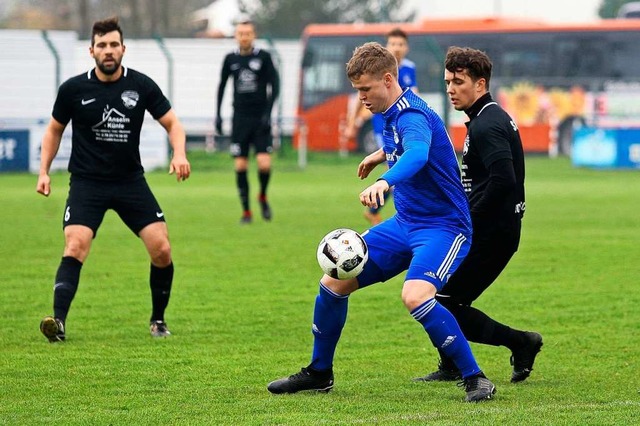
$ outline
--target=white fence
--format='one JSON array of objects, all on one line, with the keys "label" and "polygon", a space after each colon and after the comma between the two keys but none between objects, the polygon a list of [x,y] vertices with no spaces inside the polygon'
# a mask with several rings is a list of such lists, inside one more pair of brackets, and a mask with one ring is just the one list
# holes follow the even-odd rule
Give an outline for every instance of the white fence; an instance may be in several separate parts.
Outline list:
[{"label": "white fence", "polygon": [[[95,66],[89,54],[89,40],[78,40],[75,32],[53,31],[45,33],[29,30],[0,30],[0,79],[3,87],[0,97],[0,128],[18,125],[28,125],[48,122],[57,90],[56,75],[60,83]],[[225,55],[237,46],[234,39],[167,39],[161,40],[145,39],[141,40],[127,39],[125,34],[126,53],[122,64],[147,74],[155,80],[169,98],[176,112],[183,122],[189,135],[203,136],[213,132],[213,121],[221,66]],[[273,123],[282,123],[282,134],[290,134],[293,129],[299,89],[298,80],[302,49],[299,41],[284,41],[276,40],[271,44],[259,39],[256,45],[271,52],[279,70],[281,81],[281,94],[274,112]],[[232,82],[228,81],[222,112],[226,130],[230,132],[230,120],[232,113]]]}]

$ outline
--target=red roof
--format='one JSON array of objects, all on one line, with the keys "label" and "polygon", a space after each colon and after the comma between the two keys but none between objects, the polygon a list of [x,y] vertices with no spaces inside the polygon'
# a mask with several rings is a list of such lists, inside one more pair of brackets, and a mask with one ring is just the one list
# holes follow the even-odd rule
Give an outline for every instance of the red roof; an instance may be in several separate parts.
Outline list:
[{"label": "red roof", "polygon": [[612,30],[631,31],[640,31],[640,19],[610,19],[579,23],[554,23],[516,18],[491,17],[471,19],[426,19],[416,23],[362,23],[340,24],[309,24],[304,31],[304,36],[317,35],[327,36],[348,34],[355,35],[384,34],[394,28],[400,28],[409,34],[432,33],[470,33],[493,32],[528,32],[551,31],[608,31]]}]

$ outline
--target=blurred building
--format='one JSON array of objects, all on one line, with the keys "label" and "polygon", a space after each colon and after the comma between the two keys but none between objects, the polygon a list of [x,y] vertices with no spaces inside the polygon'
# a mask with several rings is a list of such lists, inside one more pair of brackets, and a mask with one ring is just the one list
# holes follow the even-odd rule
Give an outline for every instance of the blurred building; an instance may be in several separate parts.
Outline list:
[{"label": "blurred building", "polygon": [[[3,91],[0,97],[0,129],[9,125],[27,125],[48,122],[59,84],[72,76],[85,72],[96,65],[88,52],[88,41],[78,39],[77,33],[70,31],[0,30],[0,47],[4,53],[0,56],[0,79],[3,83]],[[153,78],[170,100],[185,127],[190,141],[198,141],[213,133],[213,122],[215,114],[215,101],[223,58],[238,45],[233,38],[168,38],[164,39],[125,39],[127,49],[123,64],[146,74]],[[273,123],[277,123],[280,133],[287,135],[292,134],[295,120],[299,89],[297,82],[301,60],[302,46],[299,40],[271,40],[257,39],[256,46],[270,50],[283,81],[282,92],[274,111]],[[228,83],[223,105],[223,116],[226,133],[230,132],[232,109],[232,85]]]},{"label": "blurred building", "polygon": [[216,0],[208,6],[197,10],[191,14],[191,21],[194,28],[196,36],[201,37],[219,38],[224,37],[229,37],[233,36],[234,30],[234,23],[241,13],[237,0]]}]

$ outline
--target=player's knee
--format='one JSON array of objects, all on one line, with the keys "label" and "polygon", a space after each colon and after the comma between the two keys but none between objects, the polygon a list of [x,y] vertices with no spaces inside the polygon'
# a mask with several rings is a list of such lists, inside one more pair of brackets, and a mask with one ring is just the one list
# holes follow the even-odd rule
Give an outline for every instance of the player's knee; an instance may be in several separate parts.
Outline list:
[{"label": "player's knee", "polygon": [[84,262],[89,253],[90,245],[86,243],[82,240],[73,238],[68,238],[65,243],[64,256],[72,257],[80,261],[80,262]]},{"label": "player's knee", "polygon": [[75,225],[71,225],[64,228],[65,241],[64,256],[72,257],[82,262],[84,262],[89,253],[94,233],[91,229],[85,226]]},{"label": "player's knee", "polygon": [[328,275],[324,275],[321,280],[322,285],[333,293],[341,296],[345,296],[351,294],[358,289],[357,279],[353,278],[345,280],[340,280],[333,278]]},{"label": "player's knee", "polygon": [[405,306],[410,312],[428,300],[434,298],[436,291],[436,287],[430,284],[425,284],[424,281],[414,280],[406,281],[402,291],[402,300]]},{"label": "player's knee", "polygon": [[171,262],[171,249],[168,239],[157,244],[150,250],[151,262],[156,266],[162,268],[168,266]]},{"label": "player's knee", "polygon": [[244,172],[242,171],[247,171],[248,167],[248,160],[246,157],[242,157],[238,156],[239,157],[235,157],[234,163],[235,171]]},{"label": "player's knee", "polygon": [[257,166],[259,171],[264,173],[270,171],[271,165],[270,156],[271,155],[262,153],[263,154],[258,154],[257,159]]},{"label": "player's knee", "polygon": [[421,295],[414,292],[406,291],[402,291],[402,301],[406,308],[411,311],[418,307],[428,299]]},{"label": "player's knee", "polygon": [[422,304],[425,300],[422,298],[417,297],[414,295],[403,292],[402,295],[402,301],[406,308],[410,311],[411,311]]}]

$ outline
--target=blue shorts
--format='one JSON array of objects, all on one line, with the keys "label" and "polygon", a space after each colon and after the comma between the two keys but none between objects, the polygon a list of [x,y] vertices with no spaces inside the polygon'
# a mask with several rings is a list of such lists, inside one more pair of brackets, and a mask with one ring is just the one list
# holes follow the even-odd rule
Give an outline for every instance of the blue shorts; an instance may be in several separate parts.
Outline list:
[{"label": "blue shorts", "polygon": [[360,289],[378,282],[383,282],[407,270],[405,280],[424,280],[430,282],[439,290],[443,287],[469,251],[471,240],[470,235],[465,235],[455,228],[441,227],[427,227],[423,225],[411,225],[398,221],[396,216],[393,217],[372,228],[362,235],[369,248],[369,259],[363,271],[357,278]]}]

